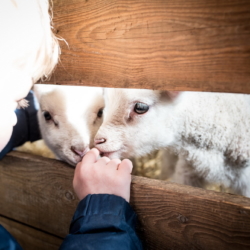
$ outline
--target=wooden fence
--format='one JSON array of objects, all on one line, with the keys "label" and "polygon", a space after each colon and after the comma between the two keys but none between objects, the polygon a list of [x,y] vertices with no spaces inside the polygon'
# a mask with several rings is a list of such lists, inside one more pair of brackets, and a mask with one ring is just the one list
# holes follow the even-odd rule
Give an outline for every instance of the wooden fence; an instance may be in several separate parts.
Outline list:
[{"label": "wooden fence", "polygon": [[[62,50],[61,61],[49,83],[58,84],[102,86],[107,87],[144,88],[178,90],[213,91],[250,93],[250,2],[242,0],[203,0],[199,1],[191,0],[113,0],[54,0],[54,21],[57,35],[65,38],[69,45],[61,43]],[[238,249],[250,249],[250,199],[235,195],[221,193],[134,176],[132,183],[131,203],[138,215],[140,224],[138,230],[146,249],[153,250],[176,249]],[[70,221],[78,202],[72,188],[73,169],[66,164],[58,161],[13,151],[0,162],[0,221],[18,240],[25,250],[57,249],[68,231]]]},{"label": "wooden fence", "polygon": [[58,35],[66,39],[69,45],[62,43],[62,57],[51,83],[58,84],[87,85],[110,87],[163,89],[172,90],[214,91],[225,92],[237,92],[250,93],[250,0],[156,0],[152,1],[146,0],[54,0],[54,16],[56,31]]},{"label": "wooden fence", "polygon": [[[250,249],[250,199],[239,196],[200,189],[157,180],[134,176],[132,183],[131,203],[138,215],[140,224],[138,231],[145,244],[146,249],[162,250],[167,249],[223,249]],[[78,200],[73,191],[72,184],[74,169],[62,162],[18,152],[12,152],[0,162],[0,222],[16,237],[26,250],[57,249],[63,238],[67,235],[70,222],[77,205]]]}]

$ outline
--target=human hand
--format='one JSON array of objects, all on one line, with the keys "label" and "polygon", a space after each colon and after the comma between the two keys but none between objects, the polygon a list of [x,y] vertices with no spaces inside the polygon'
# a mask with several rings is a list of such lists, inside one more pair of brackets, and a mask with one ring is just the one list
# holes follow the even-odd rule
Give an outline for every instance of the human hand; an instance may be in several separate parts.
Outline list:
[{"label": "human hand", "polygon": [[95,148],[93,148],[85,155],[82,161],[77,164],[75,171],[73,182],[73,187],[77,195],[80,200],[84,198],[89,194],[112,194],[123,197],[128,203],[130,198],[130,194],[131,174],[133,166],[131,161],[127,159],[123,160],[115,159],[111,160],[107,157],[103,157],[98,159],[99,155],[99,151]]}]

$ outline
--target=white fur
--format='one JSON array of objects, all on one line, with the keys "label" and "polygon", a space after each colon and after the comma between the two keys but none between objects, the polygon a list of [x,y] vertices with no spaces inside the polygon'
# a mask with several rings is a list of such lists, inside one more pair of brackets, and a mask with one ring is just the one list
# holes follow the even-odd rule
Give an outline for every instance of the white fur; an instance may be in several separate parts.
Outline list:
[{"label": "white fur", "polygon": [[51,30],[51,19],[49,13],[50,6],[48,0],[6,0],[1,1],[0,14],[0,31],[1,35],[0,44],[0,63],[1,73],[0,84],[7,84],[12,81],[20,82],[20,84],[24,81],[31,81],[34,83],[41,78],[46,78],[50,75],[58,61],[59,53],[59,47],[57,39],[53,34]]},{"label": "white fur", "polygon": [[[178,172],[187,173],[180,182],[198,186],[202,181],[222,184],[236,192],[250,197],[250,168],[249,164],[250,152],[250,132],[249,128],[250,120],[250,96],[241,94],[230,94],[187,92],[182,92],[177,97],[171,96],[170,92],[163,91],[124,89],[106,89],[105,101],[104,120],[95,138],[100,139],[104,138],[107,142],[96,145],[104,154],[112,158],[119,157],[125,158],[143,155],[157,149],[171,147],[175,152],[182,156],[177,165]],[[143,115],[139,115],[134,112],[134,106],[136,102],[143,102],[150,106],[149,111]]]},{"label": "white fur", "polygon": [[[34,89],[40,106],[38,113],[39,124],[42,135],[42,137],[47,145],[54,153],[58,158],[67,162],[72,165],[76,165],[81,160],[83,155],[87,152],[89,148],[93,147],[93,139],[102,122],[102,118],[97,117],[98,111],[104,107],[103,92],[103,88],[88,87],[56,86],[52,85],[36,85]],[[44,117],[44,112],[49,112],[53,119],[46,121]],[[71,149],[72,145],[78,151],[82,153],[82,155],[77,154]]]}]

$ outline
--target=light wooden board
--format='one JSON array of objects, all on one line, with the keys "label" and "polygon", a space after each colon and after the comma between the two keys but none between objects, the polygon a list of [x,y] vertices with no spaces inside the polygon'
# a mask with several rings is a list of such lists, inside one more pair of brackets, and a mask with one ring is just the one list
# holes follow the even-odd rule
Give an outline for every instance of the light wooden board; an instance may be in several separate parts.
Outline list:
[{"label": "light wooden board", "polygon": [[106,0],[54,0],[54,21],[56,34],[66,39],[68,46],[63,42],[61,42],[62,51],[61,60],[50,83],[57,84],[88,85],[93,86],[143,88],[177,90],[236,92],[250,93],[250,0],[203,0],[199,1],[187,0],[156,0],[152,1],[146,0],[116,0],[112,1]]},{"label": "light wooden board", "polygon": [[0,216],[0,223],[7,231],[11,233],[13,237],[14,237],[24,250],[58,250],[63,240],[63,239],[46,233],[17,222],[4,217]]},{"label": "light wooden board", "polygon": [[[140,225],[138,229],[145,245],[145,249],[153,250],[176,249],[209,249],[221,250],[250,249],[250,199],[244,197],[179,185],[173,183],[155,180],[134,176],[132,181],[131,198],[131,203],[138,215]],[[64,163],[54,160],[18,152],[13,152],[0,161],[0,214],[35,228],[59,237],[64,237],[68,232],[69,224],[78,202],[72,188],[73,169]]]}]

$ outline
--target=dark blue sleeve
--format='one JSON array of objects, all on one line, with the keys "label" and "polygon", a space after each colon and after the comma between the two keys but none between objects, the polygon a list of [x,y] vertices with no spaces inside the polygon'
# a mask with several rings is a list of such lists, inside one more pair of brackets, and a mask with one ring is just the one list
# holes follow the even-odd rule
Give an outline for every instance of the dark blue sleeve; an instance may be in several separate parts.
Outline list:
[{"label": "dark blue sleeve", "polygon": [[22,250],[21,246],[20,246],[10,233],[2,226],[0,224],[0,249],[3,250]]},{"label": "dark blue sleeve", "polygon": [[37,112],[37,108],[36,108],[34,96],[32,91],[30,91],[28,95],[25,99],[29,101],[29,105],[27,108],[23,109],[18,109],[15,111],[17,116],[17,123],[14,127],[13,130],[12,135],[8,143],[5,147],[0,153],[0,160],[9,152],[14,148],[19,146],[23,144],[28,141],[32,142],[41,139],[41,137],[38,123]]},{"label": "dark blue sleeve", "polygon": [[97,194],[93,195],[89,195],[80,202],[74,215],[70,227],[70,234],[65,239],[60,248],[60,250],[78,250],[82,249],[87,250],[141,250],[142,248],[141,242],[136,233],[136,226],[137,216],[129,204],[122,198],[118,196],[105,194]]}]

